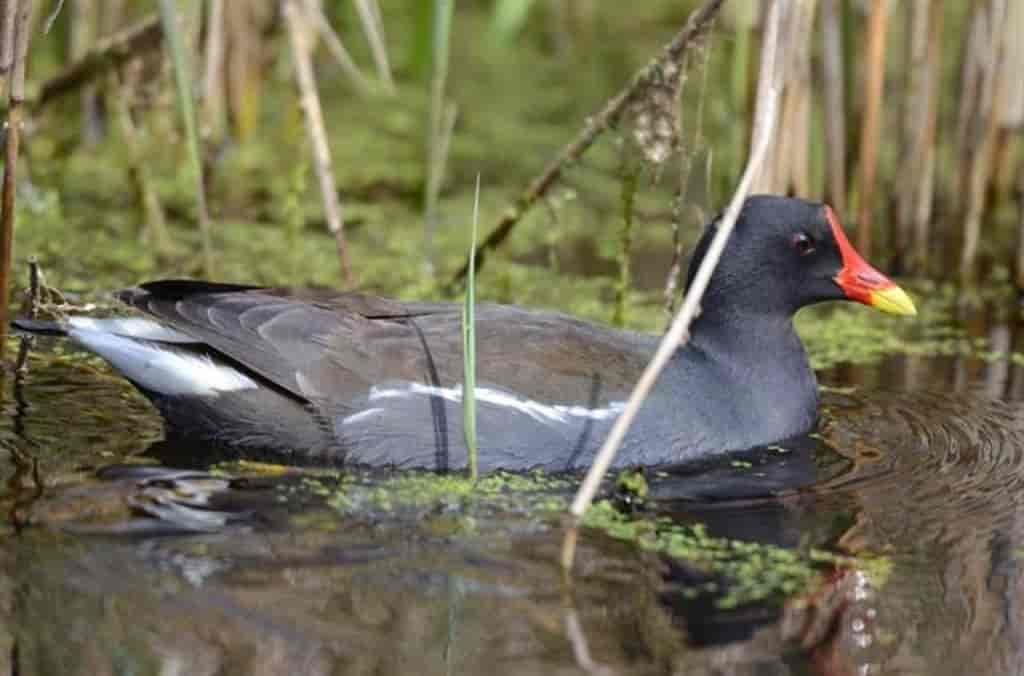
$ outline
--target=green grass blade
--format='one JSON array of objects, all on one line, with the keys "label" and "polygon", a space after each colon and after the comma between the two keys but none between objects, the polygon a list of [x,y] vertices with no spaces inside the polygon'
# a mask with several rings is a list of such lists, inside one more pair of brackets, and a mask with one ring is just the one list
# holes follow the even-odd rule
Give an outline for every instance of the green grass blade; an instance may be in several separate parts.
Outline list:
[{"label": "green grass blade", "polygon": [[534,0],[499,0],[495,6],[492,21],[492,30],[499,40],[508,42],[515,38],[523,28],[533,5],[535,4]]},{"label": "green grass blade", "polygon": [[200,231],[204,270],[207,275],[212,274],[213,263],[201,160],[193,96],[193,87],[191,72],[181,34],[181,26],[178,20],[176,0],[160,0],[161,20],[173,63],[176,84],[178,105],[184,124],[192,171],[196,184],[196,194],[197,214]]},{"label": "green grass blade", "polygon": [[463,337],[464,375],[463,391],[464,431],[469,461],[470,477],[475,482],[478,477],[478,456],[475,389],[476,375],[475,301],[475,255],[479,206],[480,178],[478,173],[476,181],[472,222],[472,233],[464,303],[462,317]]}]

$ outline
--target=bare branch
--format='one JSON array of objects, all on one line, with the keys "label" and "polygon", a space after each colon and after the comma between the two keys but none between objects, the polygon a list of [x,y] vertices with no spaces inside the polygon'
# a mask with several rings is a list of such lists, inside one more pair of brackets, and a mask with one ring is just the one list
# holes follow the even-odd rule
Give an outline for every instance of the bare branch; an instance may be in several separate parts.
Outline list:
[{"label": "bare branch", "polygon": [[[700,301],[738,218],[754,179],[766,156],[775,126],[778,104],[778,78],[773,78],[774,82],[768,87],[755,123],[753,147],[745,171],[726,212],[669,331],[664,335],[654,356],[639,379],[622,413],[618,418],[579,489],[570,507],[572,523],[563,544],[562,563],[564,569],[571,569],[575,553],[576,531],[585,512],[589,507],[631,424],[667,362],[688,339],[689,326],[698,313]],[[777,42],[780,2],[773,3],[769,16],[765,38],[765,45],[773,45]],[[774,64],[775,50],[770,48],[761,53],[771,69]]]}]

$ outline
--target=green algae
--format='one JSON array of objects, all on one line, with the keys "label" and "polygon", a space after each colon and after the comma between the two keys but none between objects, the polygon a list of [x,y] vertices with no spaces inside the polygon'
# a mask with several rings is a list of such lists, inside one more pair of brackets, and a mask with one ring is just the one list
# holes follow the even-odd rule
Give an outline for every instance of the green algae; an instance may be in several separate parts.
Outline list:
[{"label": "green algae", "polygon": [[[345,517],[380,523],[413,523],[426,534],[439,537],[477,537],[512,527],[511,515],[543,529],[556,528],[576,484],[570,479],[536,472],[528,475],[499,472],[473,482],[462,476],[411,472],[385,477],[366,475],[307,476],[289,488],[289,492],[315,496]],[[657,513],[655,504],[646,503],[645,511],[625,513],[609,500],[601,500],[586,513],[583,527],[636,546],[638,550],[672,558],[705,573],[710,580],[682,590],[688,596],[712,593],[719,608],[732,608],[755,602],[777,602],[808,593],[838,570],[857,570],[865,573],[877,589],[890,577],[892,563],[887,557],[868,554],[847,556],[811,547],[790,548],[712,536],[702,524],[680,524]],[[646,496],[647,484],[641,473],[626,473],[618,478],[615,485]]]},{"label": "green algae", "polygon": [[933,356],[948,355],[974,355],[977,351],[954,321],[955,299],[950,293],[936,291],[931,284],[922,283],[910,289],[919,310],[918,316],[913,318],[891,316],[853,303],[833,303],[806,309],[797,316],[796,327],[805,344],[812,366],[817,369],[826,369],[843,363],[856,364],[872,364],[892,354]]},{"label": "green algae", "polygon": [[649,494],[649,487],[646,479],[642,471],[628,471],[620,473],[616,480],[616,486],[619,491],[627,493],[637,500],[641,501],[646,500]]},{"label": "green algae", "polygon": [[730,608],[761,601],[780,601],[792,596],[806,593],[822,582],[823,578],[837,570],[852,569],[864,571],[877,589],[883,587],[891,572],[891,560],[886,557],[865,554],[853,558],[814,548],[786,549],[772,545],[710,536],[703,524],[680,525],[667,518],[639,519],[624,515],[608,501],[599,501],[585,514],[584,525],[603,532],[613,538],[633,543],[641,549],[678,559],[705,572],[722,582],[709,582],[684,590],[687,595],[695,597],[703,592],[719,593],[714,603],[721,608]]},{"label": "green algae", "polygon": [[496,472],[473,481],[461,475],[440,475],[423,472],[407,472],[383,478],[371,475],[346,474],[340,481],[325,482],[324,478],[308,477],[303,482],[317,494],[326,497],[331,506],[348,515],[381,513],[394,514],[407,514],[441,510],[458,510],[466,512],[515,512],[523,514],[546,515],[566,509],[568,491],[574,485],[569,480],[540,473],[524,474]]}]

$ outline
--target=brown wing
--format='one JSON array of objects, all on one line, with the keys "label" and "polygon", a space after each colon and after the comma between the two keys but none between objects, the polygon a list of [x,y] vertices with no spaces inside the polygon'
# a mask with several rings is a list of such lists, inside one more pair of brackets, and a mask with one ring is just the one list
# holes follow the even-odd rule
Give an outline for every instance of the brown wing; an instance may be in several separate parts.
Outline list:
[{"label": "brown wing", "polygon": [[[463,381],[461,310],[454,304],[410,303],[358,293],[272,289],[173,281],[149,284],[121,293],[126,302],[211,346],[223,355],[299,398],[345,406],[346,402],[365,395],[373,385],[391,381],[417,381],[449,388]],[[477,314],[478,384],[500,387],[536,401],[598,405],[626,396],[653,350],[654,338],[606,328],[557,313],[532,311],[510,306],[481,305]]]}]

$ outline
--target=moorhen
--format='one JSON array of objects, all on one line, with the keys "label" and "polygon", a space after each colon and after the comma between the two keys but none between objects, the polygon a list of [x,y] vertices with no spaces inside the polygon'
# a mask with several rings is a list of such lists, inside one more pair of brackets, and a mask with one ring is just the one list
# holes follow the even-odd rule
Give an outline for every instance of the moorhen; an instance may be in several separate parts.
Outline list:
[{"label": "moorhen", "polygon": [[[65,334],[108,361],[152,400],[165,417],[169,436],[301,456],[307,461],[446,470],[466,467],[461,390],[463,373],[461,316],[458,304],[404,302],[364,294],[280,289],[173,280],[154,282],[120,292],[118,298],[152,318],[97,319],[72,316],[61,322],[16,321],[23,331]],[[833,211],[823,204],[772,196],[749,197],[706,292],[688,344],[679,349],[642,408],[615,461],[618,466],[675,464],[718,453],[766,444],[808,432],[817,420],[817,382],[792,321],[798,309],[820,301],[850,299],[896,314],[915,315],[914,304],[899,287],[868,265],[849,243]],[[477,310],[477,414],[481,472],[499,469],[564,471],[588,466],[658,342],[657,336],[617,330],[558,313],[482,303]],[[711,223],[696,248],[690,266],[691,279],[717,227]]]}]

